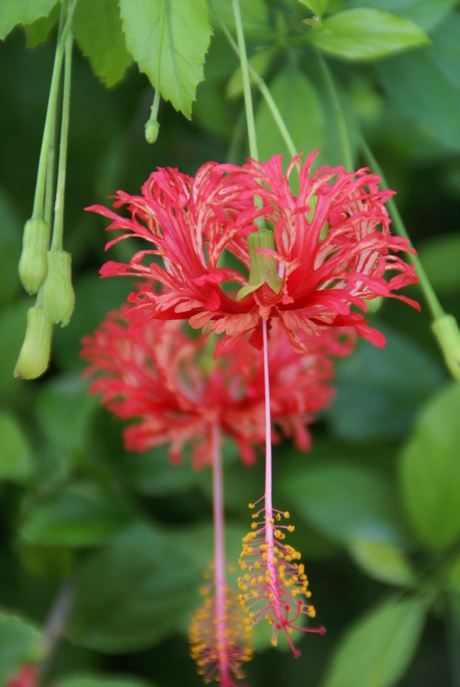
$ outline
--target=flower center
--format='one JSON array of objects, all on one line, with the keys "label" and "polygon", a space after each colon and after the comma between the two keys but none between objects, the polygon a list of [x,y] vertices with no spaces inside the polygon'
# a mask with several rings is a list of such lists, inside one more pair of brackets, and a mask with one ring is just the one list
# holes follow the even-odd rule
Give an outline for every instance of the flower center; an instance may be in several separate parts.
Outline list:
[{"label": "flower center", "polygon": [[259,288],[265,283],[277,294],[280,292],[283,281],[277,271],[277,263],[275,259],[266,254],[265,250],[275,250],[275,245],[273,232],[268,229],[261,229],[248,235],[248,243],[250,262],[250,269],[248,285],[241,288],[235,297],[238,301],[242,299]]}]

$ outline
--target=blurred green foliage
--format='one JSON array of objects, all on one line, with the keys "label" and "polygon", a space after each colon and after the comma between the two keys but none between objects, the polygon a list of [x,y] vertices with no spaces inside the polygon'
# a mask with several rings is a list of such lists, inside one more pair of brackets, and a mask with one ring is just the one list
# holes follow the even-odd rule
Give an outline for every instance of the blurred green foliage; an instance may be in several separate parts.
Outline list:
[{"label": "blurred green foliage", "polygon": [[[63,587],[73,600],[53,661],[46,662],[46,684],[62,687],[151,687],[202,684],[187,653],[187,623],[198,602],[202,575],[212,557],[210,471],[193,472],[188,462],[173,468],[162,448],[142,456],[124,453],[120,425],[87,396],[78,341],[125,299],[131,286],[124,280],[101,281],[96,273],[105,259],[103,222],[83,209],[122,188],[136,194],[154,167],[171,166],[192,174],[206,159],[244,161],[247,149],[238,60],[227,43],[215,13],[234,31],[230,2],[214,0],[212,4],[170,1],[174,19],[166,46],[172,59],[183,50],[186,64],[161,84],[160,135],[154,146],[145,144],[144,129],[154,92],[141,71],[155,81],[156,42],[148,43],[147,15],[154,21],[160,2],[121,3],[121,17],[115,2],[79,0],[75,15],[75,48],[66,197],[65,245],[72,255],[77,308],[67,329],[54,328],[52,367],[46,376],[32,384],[12,378],[30,301],[22,292],[17,274],[22,224],[30,215],[59,14],[53,1],[14,2],[0,12],[2,106],[0,110],[0,188],[2,279],[0,294],[0,509],[1,517],[0,684],[17,671],[19,665],[48,657],[50,624],[61,611]],[[392,687],[460,686],[458,651],[460,644],[460,395],[458,382],[450,382],[430,333],[427,308],[420,314],[394,301],[379,310],[378,321],[389,343],[380,351],[361,341],[354,355],[338,367],[336,401],[315,426],[312,454],[304,456],[287,444],[275,448],[274,504],[291,509],[297,527],[292,543],[303,553],[319,618],[329,630],[325,637],[301,637],[301,659],[270,648],[270,631],[257,638],[258,654],[247,670],[251,687]],[[322,147],[320,164],[344,163],[337,111],[326,84],[317,50],[323,50],[336,87],[356,166],[363,165],[358,132],[363,133],[395,191],[398,206],[445,309],[460,319],[460,12],[456,0],[345,0],[313,1],[241,0],[250,62],[265,80],[300,152]],[[252,469],[242,467],[230,447],[225,460],[229,558],[237,565],[239,541],[248,526],[247,502],[259,496],[263,478],[261,461]],[[262,157],[287,151],[264,100],[254,88],[256,125]],[[196,12],[189,22],[200,29],[176,32],[181,7]],[[123,242],[111,250],[111,258],[124,260],[131,248]]]}]

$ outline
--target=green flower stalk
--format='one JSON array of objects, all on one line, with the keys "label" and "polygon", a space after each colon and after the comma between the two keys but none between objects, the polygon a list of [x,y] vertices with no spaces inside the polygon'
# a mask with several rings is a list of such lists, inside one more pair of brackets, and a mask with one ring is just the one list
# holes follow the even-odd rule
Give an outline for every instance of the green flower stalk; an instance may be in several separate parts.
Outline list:
[{"label": "green flower stalk", "polygon": [[54,323],[60,323],[64,328],[69,322],[74,308],[75,298],[72,285],[71,268],[71,255],[63,249],[64,200],[69,117],[71,72],[71,64],[73,37],[70,29],[65,42],[65,62],[62,115],[60,139],[55,208],[55,216],[51,248],[47,255],[47,274],[43,287],[42,306],[49,320]]},{"label": "green flower stalk", "polygon": [[44,218],[45,191],[48,181],[48,156],[53,137],[53,131],[55,124],[61,72],[72,14],[75,6],[75,1],[68,15],[65,24],[57,45],[47,109],[39,159],[32,217],[25,223],[23,239],[23,247],[19,265],[19,276],[26,291],[30,294],[36,294],[46,276],[47,262],[46,254],[49,247],[50,235],[50,228],[48,223]]},{"label": "green flower stalk", "polygon": [[151,144],[155,143],[158,137],[160,128],[158,120],[158,114],[160,102],[160,87],[161,65],[161,61],[163,46],[165,24],[166,22],[166,0],[161,0],[160,36],[158,44],[158,50],[154,90],[154,97],[151,109],[151,114],[145,125],[145,138],[147,143]]}]

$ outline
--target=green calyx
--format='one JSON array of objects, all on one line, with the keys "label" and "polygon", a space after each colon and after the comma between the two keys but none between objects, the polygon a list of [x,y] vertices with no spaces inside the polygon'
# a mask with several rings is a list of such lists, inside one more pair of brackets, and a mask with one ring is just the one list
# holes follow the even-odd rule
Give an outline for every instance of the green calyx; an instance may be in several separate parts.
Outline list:
[{"label": "green calyx", "polygon": [[248,242],[250,261],[250,271],[248,285],[241,288],[235,297],[238,301],[242,299],[259,288],[265,283],[276,293],[280,292],[283,281],[277,272],[277,264],[275,259],[266,255],[265,253],[257,253],[258,249],[266,249],[275,250],[275,245],[273,233],[267,229],[260,229],[259,231],[251,233],[248,237]]},{"label": "green calyx", "polygon": [[28,380],[34,379],[39,377],[47,370],[49,363],[51,350],[52,324],[40,307],[35,306],[29,309],[27,313],[27,324],[25,336],[19,355],[14,372],[14,376]]},{"label": "green calyx", "polygon": [[374,298],[367,301],[367,311],[370,313],[375,313],[379,311],[383,304],[384,299],[380,296]]},{"label": "green calyx", "polygon": [[43,286],[42,305],[44,311],[49,320],[53,323],[61,323],[62,327],[66,326],[69,322],[74,309],[75,297],[72,285],[71,272],[71,256],[67,251],[57,249],[49,251],[47,255],[47,275]]},{"label": "green calyx", "polygon": [[446,314],[432,321],[431,328],[437,340],[443,354],[446,365],[455,379],[460,380],[460,332],[458,324],[454,316]]},{"label": "green calyx", "polygon": [[50,229],[48,223],[42,218],[33,218],[26,221],[24,228],[22,250],[18,268],[20,280],[26,291],[30,294],[36,294],[45,279],[47,271],[47,251],[49,246],[50,236]]}]

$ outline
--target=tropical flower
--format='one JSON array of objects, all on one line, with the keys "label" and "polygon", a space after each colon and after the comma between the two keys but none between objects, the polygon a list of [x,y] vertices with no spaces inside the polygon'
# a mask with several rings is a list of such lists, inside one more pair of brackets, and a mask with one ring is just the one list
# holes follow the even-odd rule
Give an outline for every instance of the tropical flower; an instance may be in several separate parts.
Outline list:
[{"label": "tropical flower", "polygon": [[[249,465],[255,461],[255,445],[263,444],[265,437],[264,412],[265,399],[263,361],[258,352],[241,337],[226,356],[213,361],[208,340],[191,335],[180,321],[151,320],[134,334],[129,330],[126,318],[128,306],[124,305],[121,310],[110,313],[93,335],[82,339],[82,357],[90,363],[85,374],[94,376],[89,393],[101,393],[101,403],[121,418],[130,422],[123,432],[126,449],[142,452],[159,445],[168,444],[171,462],[180,462],[186,445],[191,446],[193,467],[199,468],[212,463],[212,432],[215,425],[222,434],[233,440],[244,464]],[[310,449],[310,434],[307,427],[318,411],[330,404],[334,391],[328,383],[334,373],[331,355],[348,354],[353,348],[353,338],[348,331],[332,332],[323,339],[313,338],[309,353],[301,356],[293,351],[281,326],[274,320],[269,357],[272,394],[271,410],[274,424],[271,435],[273,442],[279,442],[282,434],[292,438],[300,450]]]},{"label": "tropical flower", "polygon": [[[242,664],[252,657],[250,642],[252,619],[246,618],[237,593],[230,589],[225,579],[224,508],[221,450],[222,434],[230,437],[240,450],[243,463],[250,464],[255,460],[254,445],[262,444],[266,438],[264,357],[242,337],[225,356],[213,361],[209,349],[210,340],[191,336],[192,331],[178,321],[150,320],[133,335],[125,318],[127,305],[117,311],[110,313],[94,334],[83,339],[82,355],[89,363],[87,373],[95,376],[89,391],[102,394],[101,402],[121,418],[132,421],[124,433],[126,448],[142,451],[168,442],[172,462],[180,460],[186,443],[191,446],[193,466],[213,465],[214,560],[211,580],[204,588],[205,600],[195,615],[190,632],[191,654],[206,682],[216,679],[225,687],[233,687],[233,678],[242,679]],[[323,339],[313,338],[309,354],[300,355],[293,351],[279,322],[273,321],[270,352],[272,395],[271,411],[276,426],[269,439],[279,440],[281,433],[292,437],[299,448],[309,449],[310,436],[306,426],[313,418],[313,414],[330,403],[332,390],[328,383],[333,374],[332,355],[349,353],[355,339],[348,331],[328,333]]]},{"label": "tropical flower", "polygon": [[[394,192],[378,188],[381,178],[365,169],[349,173],[342,167],[324,166],[312,171],[316,151],[302,163],[298,154],[283,174],[281,156],[275,156],[267,162],[248,161],[243,167],[208,162],[192,177],[170,168],[155,170],[142,188],[142,195],[136,197],[119,190],[113,203],[116,209],[126,206],[128,217],[99,205],[87,208],[110,219],[109,230],[121,230],[122,234],[108,243],[108,247],[125,238],[136,236],[146,240],[151,246],[136,252],[128,264],[108,262],[101,269],[102,276],[124,275],[144,278],[148,281],[128,298],[133,305],[129,316],[134,325],[153,319],[188,319],[192,327],[235,337],[250,332],[253,345],[262,346],[261,321],[280,320],[294,348],[300,351],[307,351],[311,335],[318,335],[331,326],[350,327],[379,347],[386,343],[382,334],[369,327],[365,318],[366,302],[379,296],[397,298],[418,307],[416,303],[400,293],[400,289],[418,281],[413,269],[398,255],[401,251],[414,252],[405,238],[392,236],[385,202]],[[298,172],[298,193],[292,190],[296,183],[294,169]],[[225,337],[219,345],[219,351],[229,343]],[[155,283],[167,286],[167,290],[156,288]]]}]

